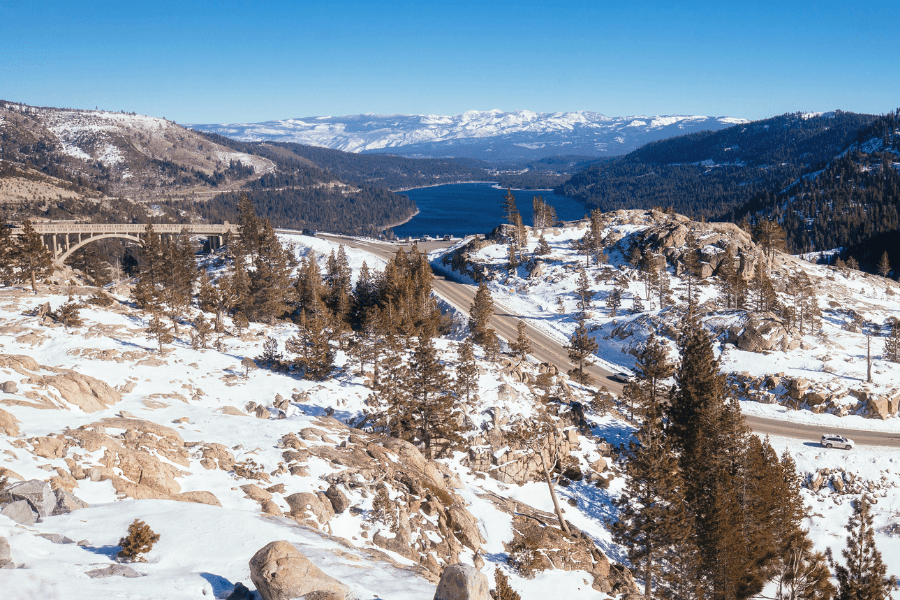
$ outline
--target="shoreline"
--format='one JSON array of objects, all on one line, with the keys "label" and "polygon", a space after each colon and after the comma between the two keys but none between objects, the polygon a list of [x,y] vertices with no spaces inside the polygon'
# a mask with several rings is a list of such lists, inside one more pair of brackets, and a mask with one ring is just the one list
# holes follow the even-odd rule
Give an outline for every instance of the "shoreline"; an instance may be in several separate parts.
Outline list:
[{"label": "shoreline", "polygon": [[[480,184],[492,184],[493,189],[503,190],[504,188],[496,181],[459,181],[455,182],[448,182],[422,186],[412,187],[395,190],[389,190],[393,193],[400,194],[404,192],[435,187],[440,187],[446,185]],[[553,192],[554,188],[537,188],[533,189],[519,188],[509,188],[513,191],[524,192]]]},{"label": "shoreline", "polygon": [[430,188],[433,187],[439,187],[445,185],[472,184],[497,184],[497,181],[457,181],[455,182],[450,182],[438,183],[429,185],[417,186],[395,190],[389,190],[393,193],[401,193],[407,191]]},{"label": "shoreline", "polygon": [[397,222],[381,227],[382,230],[392,229],[392,228],[400,226],[410,221],[418,215],[420,214],[420,209],[419,211],[418,206],[414,214],[404,220]]}]

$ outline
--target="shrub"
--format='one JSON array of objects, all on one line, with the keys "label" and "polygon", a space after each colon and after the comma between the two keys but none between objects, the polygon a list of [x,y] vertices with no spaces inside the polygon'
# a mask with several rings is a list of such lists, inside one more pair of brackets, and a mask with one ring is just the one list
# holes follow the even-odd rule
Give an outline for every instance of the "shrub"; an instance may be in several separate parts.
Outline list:
[{"label": "shrub", "polygon": [[87,299],[87,303],[93,305],[104,307],[108,307],[113,305],[114,301],[112,297],[105,293],[101,292],[97,292]]},{"label": "shrub", "polygon": [[153,532],[151,528],[141,520],[136,519],[128,526],[128,535],[120,540],[119,544],[122,548],[117,557],[126,562],[147,562],[142,555],[151,551],[154,544],[160,539],[160,535]]},{"label": "shrub", "polygon": [[391,528],[395,526],[397,522],[396,505],[390,498],[385,486],[378,489],[373,501],[372,508],[366,519],[372,522],[377,521]]},{"label": "shrub", "polygon": [[520,595],[509,585],[509,581],[506,575],[497,567],[494,574],[496,588],[490,591],[490,593],[492,600],[521,600]]}]

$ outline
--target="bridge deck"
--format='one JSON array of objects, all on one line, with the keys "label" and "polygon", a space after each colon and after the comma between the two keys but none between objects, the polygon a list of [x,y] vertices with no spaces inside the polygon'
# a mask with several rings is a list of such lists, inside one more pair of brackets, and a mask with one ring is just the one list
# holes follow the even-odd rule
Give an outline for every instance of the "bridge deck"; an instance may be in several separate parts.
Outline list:
[{"label": "bridge deck", "polygon": [[[37,223],[31,224],[36,233],[44,235],[63,234],[139,234],[144,232],[147,224],[85,224],[63,223]],[[154,231],[159,234],[176,234],[185,231],[192,234],[201,235],[222,235],[229,233],[238,234],[238,225],[226,223],[222,224],[153,224]],[[15,227],[11,231],[12,235],[20,235],[22,231],[21,227]]]}]

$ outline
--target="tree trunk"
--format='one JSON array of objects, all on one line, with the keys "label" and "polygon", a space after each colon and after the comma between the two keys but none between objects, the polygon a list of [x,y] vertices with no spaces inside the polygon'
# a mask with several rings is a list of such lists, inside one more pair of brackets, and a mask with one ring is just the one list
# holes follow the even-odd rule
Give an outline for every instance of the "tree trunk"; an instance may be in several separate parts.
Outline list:
[{"label": "tree trunk", "polygon": [[30,277],[32,290],[34,295],[36,295],[36,284],[35,271],[33,268],[30,272]]},{"label": "tree trunk", "polygon": [[556,514],[562,530],[568,535],[571,533],[561,511],[548,469],[541,449],[538,449],[538,454],[540,457],[543,470],[553,503]]},{"label": "tree trunk", "polygon": [[646,559],[645,578],[645,588],[644,592],[645,600],[652,600],[651,592],[652,586],[652,548],[648,548],[648,551]]}]

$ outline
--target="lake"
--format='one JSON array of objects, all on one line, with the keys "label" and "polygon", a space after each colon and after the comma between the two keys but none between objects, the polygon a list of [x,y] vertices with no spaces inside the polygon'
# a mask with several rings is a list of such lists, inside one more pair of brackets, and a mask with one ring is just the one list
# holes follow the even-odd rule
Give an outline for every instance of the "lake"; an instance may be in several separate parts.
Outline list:
[{"label": "lake", "polygon": [[[495,188],[492,183],[465,183],[461,184],[449,184],[410,190],[402,192],[416,203],[420,212],[410,221],[392,230],[399,237],[441,236],[445,235],[462,236],[478,233],[488,233],[505,221],[501,205],[507,190]],[[532,197],[538,195],[555,208],[559,220],[583,219],[587,211],[583,203],[566,197],[556,195],[551,191],[513,190],[518,209],[526,225],[532,225]]]}]

